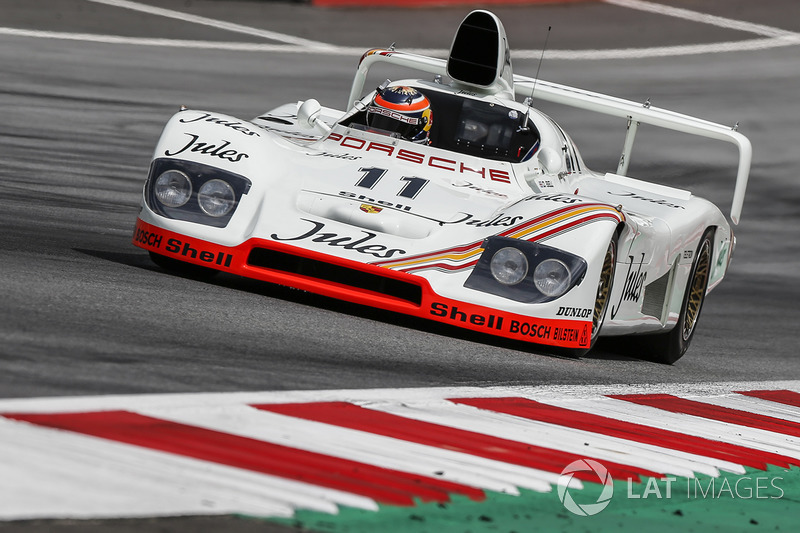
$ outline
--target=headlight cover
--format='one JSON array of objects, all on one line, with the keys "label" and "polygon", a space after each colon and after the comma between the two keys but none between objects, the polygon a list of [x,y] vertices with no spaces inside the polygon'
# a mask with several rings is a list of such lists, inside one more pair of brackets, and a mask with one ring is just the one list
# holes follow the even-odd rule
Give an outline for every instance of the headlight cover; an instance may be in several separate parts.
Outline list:
[{"label": "headlight cover", "polygon": [[587,270],[586,261],[581,257],[559,249],[538,243],[505,237],[495,236],[487,238],[483,245],[484,251],[464,285],[464,287],[500,296],[523,303],[545,303],[559,298],[581,282]]},{"label": "headlight cover", "polygon": [[234,191],[230,184],[223,180],[219,179],[212,179],[203,184],[198,192],[198,203],[202,211],[212,217],[218,218],[227,214],[231,211],[235,204],[236,200]]},{"label": "headlight cover", "polygon": [[523,280],[527,274],[529,265],[526,257],[519,249],[512,247],[505,247],[494,253],[490,262],[490,271],[495,280],[506,286],[515,285]]},{"label": "headlight cover", "polygon": [[198,223],[216,227],[226,227],[243,195],[247,194],[251,186],[250,180],[240,175],[216,168],[185,160],[161,158],[153,161],[145,188],[145,202],[151,210],[164,217]]},{"label": "headlight cover", "polygon": [[569,268],[561,261],[557,259],[547,259],[538,264],[534,272],[533,280],[536,287],[541,293],[549,297],[557,298],[564,294],[570,286],[571,276]]},{"label": "headlight cover", "polygon": [[187,175],[178,170],[171,169],[160,174],[156,180],[154,186],[154,193],[157,200],[162,204],[168,207],[176,208],[185,205],[191,197],[192,191],[192,185],[190,180]]}]

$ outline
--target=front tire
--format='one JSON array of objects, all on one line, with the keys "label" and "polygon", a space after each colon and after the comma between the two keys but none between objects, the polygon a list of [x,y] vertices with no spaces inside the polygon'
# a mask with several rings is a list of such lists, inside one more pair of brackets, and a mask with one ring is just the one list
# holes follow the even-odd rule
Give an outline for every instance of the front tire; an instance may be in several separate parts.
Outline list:
[{"label": "front tire", "polygon": [[675,327],[667,333],[642,337],[642,341],[647,340],[646,344],[651,360],[665,364],[672,364],[682,357],[688,349],[694,335],[707,291],[710,274],[713,246],[714,228],[708,228],[702,237],[696,253],[687,285],[678,321]]},{"label": "front tire", "polygon": [[597,342],[609,305],[610,296],[613,283],[617,256],[617,245],[616,238],[612,238],[606,252],[602,268],[598,282],[598,288],[592,316],[592,332],[589,347],[573,351],[572,356],[582,356],[590,352]]}]

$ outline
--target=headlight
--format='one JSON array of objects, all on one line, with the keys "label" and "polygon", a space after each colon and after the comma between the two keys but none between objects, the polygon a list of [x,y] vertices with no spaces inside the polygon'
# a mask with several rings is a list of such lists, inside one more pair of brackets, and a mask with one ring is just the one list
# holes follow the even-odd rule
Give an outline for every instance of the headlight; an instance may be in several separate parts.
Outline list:
[{"label": "headlight", "polygon": [[160,203],[167,207],[177,208],[186,204],[190,198],[192,193],[192,185],[190,180],[186,174],[177,170],[168,170],[159,175],[155,182],[154,191],[156,197]]},{"label": "headlight", "polygon": [[218,179],[214,179],[207,182],[201,186],[198,192],[198,203],[203,212],[212,217],[222,217],[229,213],[233,208],[236,202],[236,197],[233,188],[225,181]]},{"label": "headlight", "polygon": [[482,243],[483,251],[472,272],[464,283],[464,287],[503,297],[515,301],[525,303],[545,303],[561,297],[582,281],[587,269],[587,262],[582,258],[566,251],[535,242],[501,236],[491,236]]},{"label": "headlight", "polygon": [[524,279],[528,271],[528,261],[524,254],[516,248],[510,247],[506,247],[497,251],[492,257],[490,264],[491,275],[499,282],[509,286],[518,284]]},{"label": "headlight", "polygon": [[560,296],[566,292],[571,286],[571,275],[568,267],[562,261],[555,259],[546,259],[539,264],[534,271],[533,279],[537,289],[547,296],[555,298]]}]

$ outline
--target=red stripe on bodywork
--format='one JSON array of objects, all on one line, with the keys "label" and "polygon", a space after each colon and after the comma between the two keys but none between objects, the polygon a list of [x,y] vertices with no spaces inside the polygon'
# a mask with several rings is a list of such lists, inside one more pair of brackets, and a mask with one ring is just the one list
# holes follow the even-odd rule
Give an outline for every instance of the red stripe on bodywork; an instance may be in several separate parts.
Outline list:
[{"label": "red stripe on bodywork", "polygon": [[691,415],[722,422],[759,429],[792,436],[800,437],[800,424],[772,417],[696,401],[665,394],[656,394],[652,395],[612,395],[608,397],[627,401],[641,405],[649,406],[675,413]]},{"label": "red stripe on bodywork", "polygon": [[773,402],[800,408],[800,393],[787,390],[756,390],[752,391],[737,391],[738,394],[761,399]]},{"label": "red stripe on bodywork", "polygon": [[182,424],[125,411],[54,414],[2,414],[7,418],[84,434],[160,451],[313,484],[369,497],[380,503],[413,507],[415,498],[425,501],[448,502],[450,493],[463,494],[474,500],[482,500],[486,498],[482,490],[459,484],[280,445],[194,426]]},{"label": "red stripe on bodywork", "polygon": [[791,465],[800,466],[800,460],[774,453],[764,452],[737,445],[689,435],[587,413],[542,403],[527,398],[468,398],[450,399],[450,401],[483,409],[547,423],[674,450],[727,461],[766,471],[766,465],[770,464],[785,468]]},{"label": "red stripe on bodywork", "polygon": [[[560,473],[569,463],[587,456],[500,438],[484,434],[417,420],[362,407],[346,402],[321,402],[317,403],[276,404],[253,405],[258,409],[362,431],[490,459],[546,471]],[[613,477],[628,478],[639,481],[639,475],[660,477],[664,474],[610,462],[602,461]],[[576,472],[574,476],[586,481],[599,482],[594,472]]]}]

